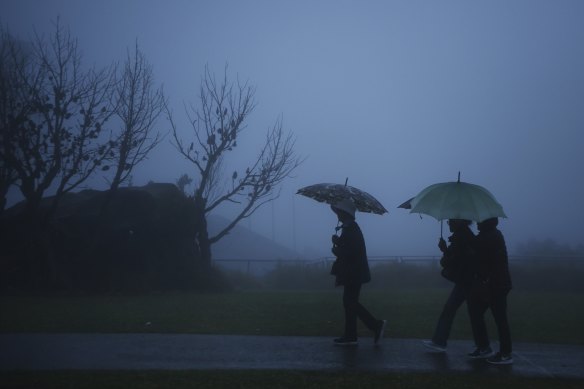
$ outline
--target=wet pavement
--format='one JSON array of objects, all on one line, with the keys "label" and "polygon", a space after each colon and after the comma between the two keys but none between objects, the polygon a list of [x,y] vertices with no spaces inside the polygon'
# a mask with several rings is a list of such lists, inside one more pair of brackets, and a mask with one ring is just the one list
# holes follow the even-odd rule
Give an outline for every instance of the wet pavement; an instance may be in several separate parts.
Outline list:
[{"label": "wet pavement", "polygon": [[184,370],[199,369],[256,369],[339,370],[400,372],[433,372],[507,374],[536,377],[556,377],[584,379],[584,346],[576,346],[549,344],[514,343],[514,365],[498,366],[489,365],[485,360],[468,360],[465,355],[473,348],[471,341],[450,341],[447,353],[434,353],[426,351],[419,339],[397,339],[387,338],[378,346],[374,346],[371,338],[362,338],[357,347],[343,347],[333,346],[331,338],[319,337],[244,336],[230,335],[153,334],[0,334],[0,371],[15,370],[107,370],[118,369],[129,370],[152,369]]}]

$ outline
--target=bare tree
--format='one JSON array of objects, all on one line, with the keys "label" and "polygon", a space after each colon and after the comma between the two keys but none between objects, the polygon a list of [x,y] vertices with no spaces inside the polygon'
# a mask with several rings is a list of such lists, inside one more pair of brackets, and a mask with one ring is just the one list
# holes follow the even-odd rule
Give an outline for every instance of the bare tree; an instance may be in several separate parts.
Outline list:
[{"label": "bare tree", "polygon": [[13,61],[18,64],[12,75],[14,85],[18,85],[19,95],[17,116],[12,116],[7,138],[3,142],[3,157],[17,177],[17,184],[26,200],[27,210],[31,215],[37,213],[44,194],[50,188],[55,190],[54,200],[44,216],[45,222],[56,209],[63,194],[79,186],[98,168],[107,169],[103,162],[111,147],[111,142],[104,135],[104,124],[111,114],[109,107],[113,84],[112,69],[96,70],[92,68],[84,70],[81,63],[81,55],[75,39],[56,21],[54,32],[47,41],[37,34],[31,45],[31,54],[26,61]]},{"label": "bare tree", "polygon": [[[264,143],[255,157],[247,167],[241,171],[235,171],[230,174],[231,185],[227,188],[222,188],[220,184],[225,173],[221,165],[227,154],[235,148],[240,135],[246,128],[246,120],[255,107],[254,96],[255,90],[246,83],[228,81],[226,66],[222,80],[217,81],[206,66],[199,93],[200,107],[191,106],[187,111],[192,134],[191,140],[186,142],[179,137],[177,127],[169,114],[176,148],[195,168],[196,185],[192,197],[198,217],[198,228],[195,238],[203,263],[209,266],[211,261],[211,246],[227,234],[239,221],[252,215],[259,207],[279,197],[278,186],[303,162],[294,152],[294,140],[291,133],[284,133],[281,117],[267,132]],[[235,203],[240,205],[239,212],[225,228],[212,237],[208,235],[206,215],[224,203]]]},{"label": "bare tree", "polygon": [[155,88],[152,67],[148,62],[136,43],[133,54],[129,52],[120,77],[117,83],[114,96],[115,114],[121,121],[121,128],[114,140],[111,152],[114,157],[110,159],[115,170],[110,186],[110,194],[114,193],[120,185],[127,180],[136,166],[147,158],[148,154],[161,142],[160,132],[154,132],[154,125],[166,106],[166,101],[161,87]]},{"label": "bare tree", "polygon": [[15,153],[14,149],[17,145],[14,141],[15,135],[15,129],[22,125],[24,119],[28,116],[30,109],[21,84],[19,84],[18,69],[22,69],[25,65],[27,60],[23,43],[17,40],[6,30],[0,28],[0,213],[5,209],[7,192],[17,181],[17,176],[9,157]]}]

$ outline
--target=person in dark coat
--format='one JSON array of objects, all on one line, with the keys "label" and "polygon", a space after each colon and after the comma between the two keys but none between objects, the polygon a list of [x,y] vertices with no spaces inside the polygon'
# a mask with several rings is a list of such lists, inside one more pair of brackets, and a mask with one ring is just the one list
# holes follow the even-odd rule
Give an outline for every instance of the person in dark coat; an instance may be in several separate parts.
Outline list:
[{"label": "person in dark coat", "polygon": [[448,223],[451,234],[448,246],[444,239],[440,238],[438,246],[443,255],[440,261],[442,268],[442,274],[445,278],[455,283],[440,315],[431,340],[424,340],[423,345],[432,350],[438,352],[445,352],[447,348],[447,343],[453,322],[456,314],[461,305],[465,302],[471,285],[474,272],[473,267],[475,263],[474,251],[473,247],[475,236],[469,226],[473,223],[469,220],[457,219],[449,219]]},{"label": "person in dark coat", "polygon": [[332,251],[336,258],[331,273],[336,277],[335,286],[344,286],[343,297],[343,303],[345,314],[345,329],[342,337],[334,339],[334,343],[341,346],[356,345],[358,341],[357,330],[357,317],[361,320],[369,330],[374,331],[374,344],[379,344],[383,337],[387,321],[376,319],[359,301],[362,284],[368,283],[371,279],[364,238],[361,230],[355,220],[356,207],[352,201],[347,198],[330,206],[341,224],[337,229],[341,231],[340,235],[332,235]]},{"label": "person in dark coat", "polygon": [[477,224],[479,232],[476,239],[476,249],[478,261],[478,266],[474,284],[469,297],[469,311],[475,344],[477,348],[474,353],[484,350],[491,351],[490,344],[484,317],[486,310],[490,308],[498,330],[500,350],[495,355],[488,358],[488,362],[494,364],[513,364],[511,336],[507,314],[507,296],[512,288],[512,283],[508,265],[508,258],[505,240],[498,227],[498,218],[491,218]]}]

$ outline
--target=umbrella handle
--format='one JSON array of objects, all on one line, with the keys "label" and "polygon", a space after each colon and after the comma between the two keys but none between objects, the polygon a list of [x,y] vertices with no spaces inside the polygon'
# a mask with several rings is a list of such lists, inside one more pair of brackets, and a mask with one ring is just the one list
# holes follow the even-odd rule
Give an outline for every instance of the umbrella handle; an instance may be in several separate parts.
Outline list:
[{"label": "umbrella handle", "polygon": [[340,219],[337,223],[337,226],[335,228],[335,235],[338,235],[338,231],[342,228],[340,226],[341,222]]},{"label": "umbrella handle", "polygon": [[440,220],[441,224],[440,232],[441,236],[441,239],[443,239],[443,220]]}]

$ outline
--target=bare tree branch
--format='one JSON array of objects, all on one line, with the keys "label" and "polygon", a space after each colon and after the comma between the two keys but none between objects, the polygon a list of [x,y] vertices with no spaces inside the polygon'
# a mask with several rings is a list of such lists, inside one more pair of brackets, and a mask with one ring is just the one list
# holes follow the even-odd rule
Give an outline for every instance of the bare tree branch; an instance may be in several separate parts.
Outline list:
[{"label": "bare tree branch", "polygon": [[250,216],[263,205],[278,198],[280,193],[275,188],[291,175],[294,170],[304,161],[295,155],[294,148],[295,142],[291,133],[284,133],[282,126],[282,118],[280,117],[272,128],[268,131],[264,145],[251,169],[247,168],[245,176],[232,189],[207,207],[206,211],[209,212],[220,205],[224,201],[230,200],[245,204],[241,210],[234,218],[232,222],[210,239],[213,244],[226,235],[240,221]]},{"label": "bare tree branch", "polygon": [[[291,133],[284,133],[282,126],[282,117],[278,118],[273,127],[268,130],[264,143],[255,158],[246,170],[239,175],[238,171],[231,173],[231,187],[221,189],[219,184],[225,176],[222,166],[223,159],[237,146],[237,140],[246,127],[246,120],[255,107],[254,95],[255,91],[248,83],[232,82],[227,78],[227,65],[219,82],[206,66],[201,83],[198,108],[192,105],[187,113],[192,131],[192,140],[188,147],[178,134],[178,130],[171,117],[175,147],[184,157],[195,165],[197,177],[193,200],[200,213],[202,229],[196,238],[206,261],[210,261],[210,245],[224,237],[238,222],[254,213],[258,208],[280,196],[277,187],[303,162],[294,152],[294,140]],[[212,238],[208,237],[205,218],[208,213],[226,203],[233,203],[242,205],[240,211],[226,227]]]},{"label": "bare tree branch", "polygon": [[108,159],[114,166],[114,176],[109,187],[114,191],[127,180],[134,168],[148,157],[149,153],[162,141],[161,133],[153,131],[158,118],[166,108],[166,100],[163,93],[162,87],[155,88],[152,68],[136,42],[133,52],[128,51],[127,57],[115,88],[114,97],[114,113],[121,123],[121,127],[115,136]]},{"label": "bare tree branch", "polygon": [[25,43],[17,40],[6,30],[0,28],[0,213],[4,210],[6,202],[6,196],[10,188],[16,184],[18,176],[17,171],[16,155],[18,151],[18,133],[16,129],[22,125],[28,116],[31,108],[19,76],[20,72],[25,68],[28,60]]},{"label": "bare tree branch", "polygon": [[14,85],[18,85],[22,92],[19,98],[21,106],[20,116],[11,125],[9,141],[10,147],[3,147],[6,157],[17,176],[17,184],[26,200],[28,211],[36,212],[45,191],[56,184],[56,191],[53,203],[46,216],[47,220],[56,207],[62,194],[73,189],[85,181],[102,162],[104,155],[99,151],[107,148],[108,140],[104,138],[104,125],[111,113],[108,108],[112,84],[111,69],[97,70],[83,70],[76,40],[56,21],[54,32],[46,42],[43,36],[36,35],[30,46],[30,52],[25,61],[20,61],[12,75]]}]

